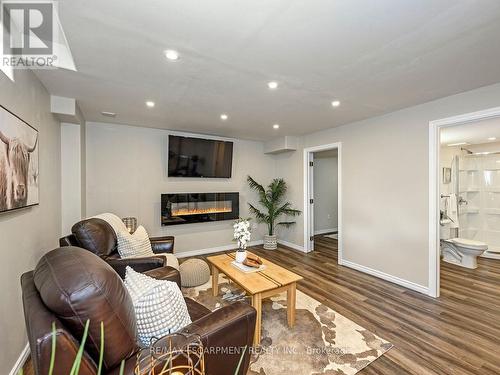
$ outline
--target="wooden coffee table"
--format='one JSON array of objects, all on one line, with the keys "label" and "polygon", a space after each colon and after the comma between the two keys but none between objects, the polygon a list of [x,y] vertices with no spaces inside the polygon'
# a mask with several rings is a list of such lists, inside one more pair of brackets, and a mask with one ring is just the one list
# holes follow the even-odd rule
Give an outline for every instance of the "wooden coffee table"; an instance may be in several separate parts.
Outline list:
[{"label": "wooden coffee table", "polygon": [[219,272],[224,274],[248,293],[252,299],[252,306],[257,310],[256,322],[256,326],[254,338],[254,345],[259,345],[261,337],[262,307],[262,300],[283,292],[287,292],[287,319],[289,327],[293,327],[295,322],[296,288],[296,284],[302,277],[284,268],[262,258],[261,258],[266,267],[263,271],[250,273],[246,273],[234,267],[231,263],[234,261],[235,253],[225,254],[207,257],[207,261],[211,264],[212,270],[212,288],[214,297],[218,295],[218,286]]}]

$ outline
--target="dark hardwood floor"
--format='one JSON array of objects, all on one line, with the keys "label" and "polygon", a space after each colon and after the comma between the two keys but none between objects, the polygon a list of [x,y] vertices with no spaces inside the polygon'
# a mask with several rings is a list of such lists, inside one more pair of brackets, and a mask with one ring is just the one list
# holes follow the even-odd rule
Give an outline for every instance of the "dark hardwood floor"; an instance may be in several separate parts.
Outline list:
[{"label": "dark hardwood floor", "polygon": [[441,298],[435,299],[337,264],[337,241],[319,235],[315,239],[315,251],[307,255],[284,247],[272,252],[256,248],[252,251],[303,276],[304,280],[299,283],[298,288],[336,311],[394,344],[394,348],[363,370],[359,374],[465,374],[500,374],[500,261],[480,258],[478,270],[469,270],[442,262],[441,272]]},{"label": "dark hardwood floor", "polygon": [[[480,259],[478,269],[470,270],[443,263],[441,270],[441,298],[435,299],[337,264],[337,241],[323,236],[316,236],[316,248],[313,253],[305,254],[282,246],[276,251],[267,251],[257,247],[250,250],[303,276],[304,280],[299,283],[298,288],[336,311],[394,344],[394,348],[359,373],[363,375],[382,374],[411,374],[500,375],[500,261]],[[31,374],[30,368],[25,374]]]}]

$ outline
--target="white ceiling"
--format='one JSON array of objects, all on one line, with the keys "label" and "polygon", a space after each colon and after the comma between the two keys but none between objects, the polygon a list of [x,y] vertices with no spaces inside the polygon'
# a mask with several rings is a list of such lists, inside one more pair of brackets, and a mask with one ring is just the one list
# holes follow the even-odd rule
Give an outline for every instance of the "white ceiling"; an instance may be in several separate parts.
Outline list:
[{"label": "white ceiling", "polygon": [[[441,144],[445,145],[465,142],[472,145],[477,144],[483,144],[493,142],[500,142],[500,118],[492,119],[469,123],[462,125],[447,127],[442,129],[440,134],[441,140]],[[492,137],[496,138],[496,140],[487,140]]]},{"label": "white ceiling", "polygon": [[[375,0],[217,0],[205,1],[183,0],[67,0],[59,2],[61,20],[79,71],[38,71],[37,74],[52,94],[77,98],[86,120],[129,124],[252,139],[264,140],[280,135],[299,135],[352,122],[500,81],[500,0]],[[176,63],[167,62],[162,53],[166,49],[177,49],[182,59]],[[276,80],[281,84],[277,91],[267,90],[266,82]],[[118,112],[117,118],[102,117],[101,111]],[[335,110],[329,103],[334,99],[341,99],[342,105]],[[156,101],[155,109],[149,109],[143,104],[147,100]],[[219,118],[220,113],[227,113],[230,119],[223,123]],[[273,123],[280,123],[280,130],[272,130]]]}]

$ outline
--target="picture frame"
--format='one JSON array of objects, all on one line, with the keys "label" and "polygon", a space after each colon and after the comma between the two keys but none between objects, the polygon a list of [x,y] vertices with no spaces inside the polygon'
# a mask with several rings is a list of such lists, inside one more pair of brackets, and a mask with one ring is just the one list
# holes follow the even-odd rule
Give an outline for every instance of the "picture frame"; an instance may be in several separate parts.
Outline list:
[{"label": "picture frame", "polygon": [[445,167],[443,167],[443,171],[442,180],[443,184],[450,184],[451,182],[451,172],[452,172],[451,168]]},{"label": "picture frame", "polygon": [[40,203],[39,190],[39,134],[38,130],[2,105],[0,105],[0,214],[6,212],[38,205]]}]

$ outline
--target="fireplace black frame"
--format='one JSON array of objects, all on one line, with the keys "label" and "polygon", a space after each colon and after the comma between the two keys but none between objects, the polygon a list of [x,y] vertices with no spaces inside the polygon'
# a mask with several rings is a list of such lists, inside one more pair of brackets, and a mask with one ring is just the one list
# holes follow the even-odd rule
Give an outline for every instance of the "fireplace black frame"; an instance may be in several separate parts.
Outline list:
[{"label": "fireplace black frame", "polygon": [[[195,223],[213,222],[227,220],[234,220],[239,218],[239,192],[219,192],[215,193],[185,193],[161,194],[161,225],[165,226],[186,224]],[[215,202],[218,201],[227,201],[231,202],[231,212],[217,212],[181,215],[173,215],[172,204],[192,203],[193,204],[209,202]]]}]

